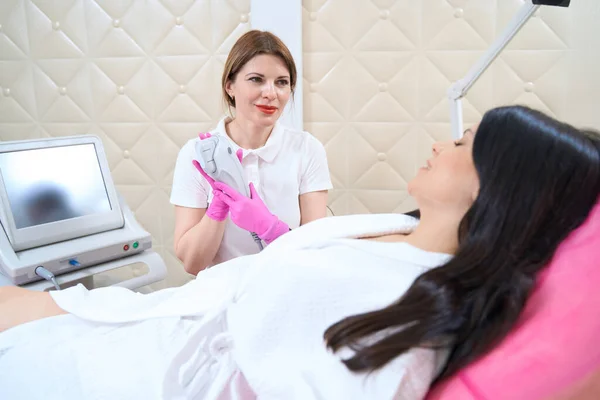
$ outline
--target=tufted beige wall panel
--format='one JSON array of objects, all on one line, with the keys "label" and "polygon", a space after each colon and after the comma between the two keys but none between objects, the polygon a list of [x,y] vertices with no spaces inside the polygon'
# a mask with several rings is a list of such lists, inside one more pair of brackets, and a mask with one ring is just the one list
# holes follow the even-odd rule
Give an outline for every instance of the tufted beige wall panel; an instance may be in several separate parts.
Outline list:
[{"label": "tufted beige wall panel", "polygon": [[[335,188],[329,199],[335,214],[406,211],[416,206],[406,191],[406,183],[429,156],[432,141],[450,139],[449,110],[446,94],[449,84],[464,76],[524,3],[519,0],[304,0],[304,74],[305,84],[304,113],[305,127],[326,144]],[[472,88],[463,102],[465,125],[476,122],[486,110],[496,105],[520,103],[536,107],[575,124],[600,128],[600,75],[600,29],[597,23],[600,16],[600,3],[596,0],[573,0],[570,8],[542,7],[528,22],[501,55]]]},{"label": "tufted beige wall panel", "polygon": [[[168,278],[152,288],[179,285],[189,279],[172,252],[173,209],[168,200],[176,155],[181,146],[198,132],[212,128],[221,117],[224,109],[220,97],[220,76],[227,53],[237,38],[249,28],[250,0],[60,0],[1,0],[0,5],[0,140],[9,140],[90,133],[98,135],[103,141],[115,183],[142,224],[152,234],[154,247],[169,266]],[[139,271],[124,271],[123,276]]]},{"label": "tufted beige wall panel", "polygon": [[[198,132],[212,127],[223,113],[218,85],[224,59],[233,42],[250,27],[250,0],[1,0],[0,9],[0,140],[92,133],[103,138],[115,182],[142,224],[153,234],[154,246],[169,265],[169,277],[151,288],[179,285],[188,279],[172,252],[173,211],[168,199],[177,149]],[[334,214],[405,211],[415,206],[405,191],[406,183],[428,156],[432,141],[450,138],[445,93],[451,82],[463,76],[521,5],[519,0],[304,0],[304,126],[326,145],[335,188],[329,198]],[[465,123],[476,122],[486,109],[495,105],[519,102],[535,106],[571,122],[600,128],[599,26],[600,6],[596,0],[575,0],[569,9],[543,8],[537,17],[532,18],[507,49],[469,93],[465,102]]]}]

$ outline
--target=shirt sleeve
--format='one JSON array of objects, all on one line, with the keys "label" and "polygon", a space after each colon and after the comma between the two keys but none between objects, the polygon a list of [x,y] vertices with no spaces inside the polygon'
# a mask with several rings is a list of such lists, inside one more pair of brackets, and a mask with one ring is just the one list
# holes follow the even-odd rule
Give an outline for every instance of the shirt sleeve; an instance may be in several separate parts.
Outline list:
[{"label": "shirt sleeve", "polygon": [[196,169],[192,163],[195,151],[194,147],[195,141],[190,139],[182,148],[179,153],[176,161],[170,198],[170,202],[174,205],[192,208],[207,208],[210,191],[210,186],[206,180]]},{"label": "shirt sleeve", "polygon": [[299,191],[300,195],[311,192],[326,190],[330,190],[333,186],[331,181],[327,158],[325,149],[322,143],[312,135],[307,134],[304,158],[305,162],[301,178]]}]

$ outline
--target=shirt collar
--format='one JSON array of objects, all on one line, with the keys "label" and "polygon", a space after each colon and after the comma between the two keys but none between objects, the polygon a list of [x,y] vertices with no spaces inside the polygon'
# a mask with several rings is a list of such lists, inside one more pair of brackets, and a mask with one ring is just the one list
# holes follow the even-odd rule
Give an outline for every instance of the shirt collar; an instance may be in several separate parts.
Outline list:
[{"label": "shirt collar", "polygon": [[249,154],[254,154],[266,162],[272,162],[281,149],[283,141],[283,130],[285,129],[277,120],[268,139],[264,146],[257,149],[250,150],[241,148],[227,133],[224,125],[232,119],[229,117],[224,117],[219,122],[216,129],[217,132],[227,138],[233,148],[235,154],[240,147],[243,152],[243,159]]}]

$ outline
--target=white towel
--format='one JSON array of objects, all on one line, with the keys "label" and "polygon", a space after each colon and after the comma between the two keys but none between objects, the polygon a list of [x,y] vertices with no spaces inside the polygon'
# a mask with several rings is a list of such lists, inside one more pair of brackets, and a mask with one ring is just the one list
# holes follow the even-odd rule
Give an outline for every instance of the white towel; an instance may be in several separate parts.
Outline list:
[{"label": "white towel", "polygon": [[420,273],[445,262],[449,255],[425,252],[403,243],[385,243],[351,238],[410,232],[418,221],[403,215],[388,214],[334,217],[315,221],[282,236],[257,255],[235,259],[200,273],[197,279],[183,286],[143,295],[120,288],[105,288],[89,291],[79,286],[52,294],[57,304],[72,314],[29,323],[0,334],[0,398],[33,398],[90,399],[111,398],[222,399],[230,384],[242,373],[259,399],[387,399],[398,393],[398,399],[421,399],[445,358],[445,354],[417,348],[397,358],[382,370],[368,376],[349,372],[336,355],[329,353],[323,344],[323,332],[331,324],[346,316],[383,307],[398,299]]},{"label": "white towel", "polygon": [[429,385],[445,362],[447,353],[423,349],[413,349],[392,361],[384,368],[369,375],[351,373],[340,361],[340,357],[350,355],[349,350],[335,356],[326,350],[322,334],[330,325],[347,316],[380,309],[398,300],[418,275],[449,260],[450,255],[426,252],[404,243],[387,243],[368,240],[351,240],[347,238],[368,237],[412,231],[418,221],[406,216],[393,214],[337,217],[315,221],[300,230],[290,232],[274,242],[264,251],[263,258],[244,278],[235,301],[228,309],[228,328],[235,345],[233,349],[234,358],[260,399],[358,399],[422,399],[425,395]]}]

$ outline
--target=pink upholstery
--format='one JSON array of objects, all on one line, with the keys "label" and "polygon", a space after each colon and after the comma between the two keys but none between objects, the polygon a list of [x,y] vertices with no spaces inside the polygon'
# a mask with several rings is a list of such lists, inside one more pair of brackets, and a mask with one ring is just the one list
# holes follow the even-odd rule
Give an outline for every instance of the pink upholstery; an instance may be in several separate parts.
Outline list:
[{"label": "pink upholstery", "polygon": [[499,346],[483,358],[464,369],[455,376],[432,389],[426,400],[462,400],[525,399],[530,400],[545,399],[573,387],[581,380],[600,367],[600,202],[594,209],[586,222],[563,242],[547,269],[541,274],[537,285],[516,328]]},{"label": "pink upholstery", "polygon": [[230,377],[227,383],[219,394],[217,400],[256,400],[256,396],[246,379],[242,372],[238,370]]}]

